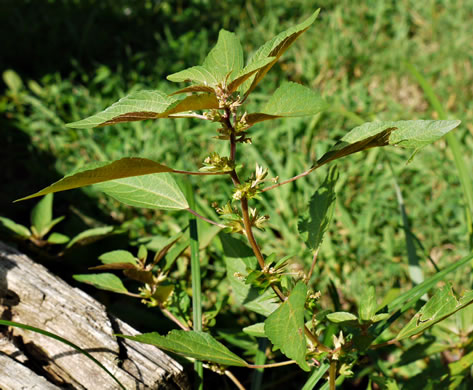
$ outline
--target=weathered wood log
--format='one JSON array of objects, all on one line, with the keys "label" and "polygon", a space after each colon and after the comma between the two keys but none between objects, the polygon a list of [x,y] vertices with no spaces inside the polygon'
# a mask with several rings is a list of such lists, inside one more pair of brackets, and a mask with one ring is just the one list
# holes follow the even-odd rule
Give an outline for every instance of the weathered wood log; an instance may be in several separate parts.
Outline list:
[{"label": "weathered wood log", "polygon": [[[25,324],[46,330],[69,340],[90,353],[108,369],[128,389],[189,389],[188,379],[180,364],[155,347],[114,337],[115,333],[134,335],[138,332],[125,323],[107,313],[104,306],[82,291],[69,285],[51,273],[44,267],[12,248],[0,242],[0,318]],[[65,344],[37,333],[13,327],[0,327],[0,390],[33,389],[115,389],[119,388],[110,376],[85,356]]]}]

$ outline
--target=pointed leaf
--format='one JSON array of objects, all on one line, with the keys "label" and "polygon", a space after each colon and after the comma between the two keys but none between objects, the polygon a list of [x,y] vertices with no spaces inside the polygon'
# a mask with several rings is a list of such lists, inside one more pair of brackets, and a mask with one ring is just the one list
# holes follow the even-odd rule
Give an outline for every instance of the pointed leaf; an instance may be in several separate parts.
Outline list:
[{"label": "pointed leaf", "polygon": [[151,285],[156,284],[152,271],[148,271],[136,269],[124,269],[123,271],[124,275],[131,279],[144,283]]},{"label": "pointed leaf", "polygon": [[214,93],[214,89],[211,87],[203,85],[192,85],[178,90],[172,93],[171,96],[174,95],[185,93],[200,92],[210,93]]},{"label": "pointed leaf", "polygon": [[209,70],[202,66],[195,66],[184,70],[167,76],[167,80],[174,82],[194,82],[201,85],[206,86],[210,86],[212,87],[217,85],[218,81],[216,78]]},{"label": "pointed leaf", "polygon": [[244,84],[242,88],[243,92],[247,95],[251,92],[281,56],[303,32],[305,32],[316,19],[319,13],[320,9],[318,9],[307,19],[303,22],[286,30],[267,42],[257,50],[250,60],[249,64],[251,64],[262,59],[270,57],[275,57],[275,59],[261,69]]},{"label": "pointed leaf", "polygon": [[450,316],[473,302],[473,291],[466,292],[460,300],[457,300],[450,285],[445,285],[442,289],[436,292],[435,294],[420,310],[399,333],[396,338],[398,341],[412,336],[421,332]]},{"label": "pointed leaf", "polygon": [[135,257],[129,252],[125,250],[115,250],[102,254],[99,258],[99,259],[103,264],[122,263],[129,263],[134,265],[138,265],[138,263]]},{"label": "pointed leaf", "polygon": [[77,128],[88,128],[99,127],[118,123],[136,121],[148,119],[154,119],[158,118],[160,114],[173,107],[176,103],[177,99],[159,91],[146,90],[133,93],[121,99],[103,111],[99,113],[79,121],[67,124],[66,127]]},{"label": "pointed leaf", "polygon": [[222,29],[219,33],[218,41],[214,48],[210,51],[204,61],[203,66],[211,72],[215,77],[218,83],[223,85],[227,77],[232,74],[237,74],[242,69],[244,64],[243,59],[243,50],[239,38],[233,33]]},{"label": "pointed leaf", "polygon": [[18,224],[12,220],[4,217],[0,217],[0,227],[2,227],[14,233],[20,237],[25,239],[30,238],[31,234],[30,230],[26,227],[20,224]]},{"label": "pointed leaf", "polygon": [[338,142],[316,163],[318,167],[333,160],[370,148],[379,146],[392,145],[408,148],[414,148],[417,150],[437,140],[450,131],[459,125],[462,121],[454,120],[413,120],[409,121],[385,122],[369,122],[355,128],[348,133]]},{"label": "pointed leaf", "polygon": [[197,359],[198,360],[207,361],[228,366],[239,366],[243,367],[248,366],[246,362],[232,352],[222,344],[213,338],[210,334],[200,331],[191,331],[173,330],[164,337],[155,332],[135,336],[117,335],[134,341],[154,345],[161,349],[166,350],[181,355]]},{"label": "pointed leaf", "polygon": [[234,294],[238,302],[243,305],[248,309],[265,316],[269,315],[279,307],[276,296],[271,290],[267,290],[262,294],[254,287],[245,283],[245,279],[248,275],[247,269],[256,269],[258,265],[251,249],[241,241],[225,234],[220,234],[220,239],[223,247],[224,255],[224,259],[227,271],[227,275]]},{"label": "pointed leaf", "polygon": [[262,321],[261,323],[257,323],[246,327],[242,329],[244,333],[255,337],[259,337],[263,338],[267,337],[264,331],[264,324]]},{"label": "pointed leaf", "polygon": [[364,321],[370,321],[375,314],[377,306],[376,303],[376,295],[374,286],[370,286],[364,289],[359,303],[358,312],[359,318]]},{"label": "pointed leaf", "polygon": [[286,301],[265,320],[264,332],[274,345],[280,349],[289,359],[294,359],[301,368],[305,371],[311,371],[305,359],[307,347],[304,331],[305,320],[304,319],[304,309],[307,292],[307,286],[300,280],[294,288]]},{"label": "pointed leaf", "polygon": [[284,117],[294,117],[310,115],[314,115],[321,112],[326,106],[325,102],[318,93],[306,87],[294,82],[287,82],[280,86],[271,97],[264,107],[261,113],[249,114],[247,118],[248,124],[252,125],[257,122]]},{"label": "pointed leaf", "polygon": [[176,115],[177,113],[189,111],[195,111],[209,109],[219,109],[219,104],[215,94],[205,94],[192,95],[187,97],[179,101],[179,103],[159,116],[162,117],[172,115]]},{"label": "pointed leaf", "polygon": [[76,244],[80,244],[84,245],[98,240],[110,234],[114,231],[114,226],[105,226],[96,228],[88,229],[80,233],[76,236],[68,243],[67,248],[69,248]]},{"label": "pointed leaf", "polygon": [[131,177],[104,182],[96,185],[97,188],[121,202],[128,205],[136,207],[155,209],[174,210],[186,209],[189,208],[187,201],[171,175],[164,173],[162,174],[155,174]]},{"label": "pointed leaf", "polygon": [[43,236],[50,232],[52,228],[63,220],[64,220],[65,217],[63,216],[56,218],[51,221],[50,222],[50,223],[45,226],[43,232]]},{"label": "pointed leaf", "polygon": [[130,263],[111,263],[109,264],[103,264],[98,266],[90,267],[87,269],[95,271],[112,270],[135,270],[136,266]]},{"label": "pointed leaf", "polygon": [[317,250],[322,242],[323,236],[328,228],[333,215],[336,196],[335,191],[335,185],[338,178],[338,171],[335,166],[334,168],[330,169],[324,182],[321,187],[317,190],[311,198],[309,205],[309,215],[301,218],[298,223],[298,230],[309,248]]},{"label": "pointed leaf", "polygon": [[80,282],[90,284],[99,289],[110,291],[118,293],[123,293],[125,294],[129,292],[125,287],[122,282],[118,277],[113,274],[109,273],[103,273],[101,274],[87,274],[73,275],[74,279]]},{"label": "pointed leaf", "polygon": [[237,90],[240,85],[242,84],[262,68],[270,63],[275,60],[275,57],[266,57],[268,58],[263,58],[252,63],[248,65],[244,68],[238,72],[234,78],[228,86],[229,92],[233,92]]},{"label": "pointed leaf", "polygon": [[47,242],[51,244],[63,244],[67,243],[70,239],[69,237],[63,234],[62,234],[56,232],[52,232],[47,239]]},{"label": "pointed leaf", "polygon": [[39,237],[43,237],[49,230],[46,229],[52,220],[52,214],[53,194],[48,194],[41,199],[36,205],[33,209],[31,213],[31,223],[38,233]]},{"label": "pointed leaf", "polygon": [[62,179],[38,192],[23,198],[16,200],[20,201],[47,194],[81,187],[112,180],[133,176],[146,175],[151,173],[172,172],[171,168],[148,159],[133,157],[121,159],[113,162],[99,162],[87,165],[69,174]]},{"label": "pointed leaf", "polygon": [[342,323],[347,322],[356,321],[359,319],[354,314],[347,312],[336,312],[328,314],[327,314],[326,318],[335,323]]}]

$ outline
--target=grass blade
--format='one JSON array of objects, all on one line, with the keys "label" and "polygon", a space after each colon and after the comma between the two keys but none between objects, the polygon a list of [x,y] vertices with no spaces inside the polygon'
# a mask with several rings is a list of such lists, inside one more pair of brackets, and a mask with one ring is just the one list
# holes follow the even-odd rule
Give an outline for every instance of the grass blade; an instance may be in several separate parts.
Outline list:
[{"label": "grass blade", "polygon": [[327,363],[323,363],[320,367],[314,369],[309,378],[302,388],[302,390],[312,390],[317,384],[323,376],[328,370],[331,364]]},{"label": "grass blade", "polygon": [[96,364],[103,370],[119,385],[121,389],[126,390],[126,389],[116,377],[101,363],[96,359],[89,353],[73,343],[57,335],[47,331],[34,327],[20,323],[4,320],[0,320],[0,325],[10,326],[19,328],[35,332],[54,339],[67,345],[79,352],[83,354],[92,361]]}]

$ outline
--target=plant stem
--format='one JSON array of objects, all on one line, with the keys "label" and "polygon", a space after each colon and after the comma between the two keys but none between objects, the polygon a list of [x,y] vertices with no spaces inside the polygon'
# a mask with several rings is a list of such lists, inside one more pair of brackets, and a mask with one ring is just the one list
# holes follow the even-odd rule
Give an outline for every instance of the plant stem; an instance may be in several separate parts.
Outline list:
[{"label": "plant stem", "polygon": [[168,310],[164,307],[160,306],[161,311],[172,321],[176,324],[182,329],[186,331],[190,331],[190,328],[188,327],[184,324]]},{"label": "plant stem", "polygon": [[275,184],[265,188],[260,192],[265,192],[289,183],[294,181],[298,179],[306,176],[316,169],[319,166],[315,166],[306,171],[291,178]]},{"label": "plant stem", "polygon": [[309,273],[307,277],[307,284],[308,284],[312,276],[315,266],[319,251],[320,247],[319,248],[318,247],[314,253],[312,262],[311,267]]},{"label": "plant stem", "polygon": [[225,228],[226,226],[222,224],[220,224],[209,219],[199,214],[194,210],[190,208],[187,208],[189,209],[185,209],[195,216],[209,223],[219,227],[221,228]]},{"label": "plant stem", "polygon": [[237,386],[239,390],[246,390],[246,389],[241,383],[229,370],[225,370],[225,375],[231,379],[233,383]]},{"label": "plant stem", "polygon": [[294,360],[291,360],[282,362],[266,364],[258,365],[249,365],[246,367],[254,369],[263,368],[272,368],[294,364],[297,362]]},{"label": "plant stem", "polygon": [[197,175],[201,176],[206,175],[225,175],[230,173],[228,172],[208,172],[192,171],[174,170],[172,170],[172,173],[184,174],[189,175]]},{"label": "plant stem", "polygon": [[336,376],[337,362],[336,360],[332,360],[330,363],[329,374],[329,389],[332,390],[336,390]]}]

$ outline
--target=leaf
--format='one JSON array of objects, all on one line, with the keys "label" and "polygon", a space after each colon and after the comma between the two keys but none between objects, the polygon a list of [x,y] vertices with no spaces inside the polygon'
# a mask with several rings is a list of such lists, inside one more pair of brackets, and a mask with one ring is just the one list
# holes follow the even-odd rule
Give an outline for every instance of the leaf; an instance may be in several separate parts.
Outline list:
[{"label": "leaf", "polygon": [[[471,370],[471,368],[473,365],[473,351],[472,351],[467,354],[463,356],[457,361],[453,362],[448,365],[449,367],[450,375],[453,376],[459,376]],[[465,376],[467,375],[462,375]]]},{"label": "leaf", "polygon": [[334,160],[369,148],[388,145],[398,146],[408,148],[414,148],[418,150],[430,143],[434,142],[459,125],[462,121],[454,120],[412,120],[408,121],[386,122],[369,122],[357,127],[353,129],[338,142],[324,155],[318,160],[316,165],[320,166]]},{"label": "leaf", "polygon": [[306,341],[304,331],[305,322],[304,317],[304,309],[307,292],[307,286],[300,280],[294,288],[286,301],[265,320],[264,330],[266,335],[276,347],[280,348],[283,353],[290,359],[294,359],[301,368],[305,371],[311,371],[305,359],[306,351]]},{"label": "leaf", "polygon": [[217,81],[217,83],[224,84],[227,77],[232,75],[230,74],[236,74],[242,69],[244,64],[243,59],[243,50],[239,39],[234,33],[221,29],[219,35],[217,43],[204,60],[203,66],[213,74]]},{"label": "leaf", "polygon": [[323,236],[328,228],[332,218],[336,198],[335,189],[335,185],[339,175],[335,166],[331,169],[330,169],[324,182],[312,196],[309,205],[309,216],[301,217],[298,223],[298,230],[309,248],[317,250],[322,242]]},{"label": "leaf", "polygon": [[255,337],[259,337],[263,338],[267,337],[264,331],[264,324],[265,323],[261,322],[246,327],[242,329],[243,332],[247,334]]},{"label": "leaf", "polygon": [[300,84],[292,82],[285,82],[275,92],[263,108],[261,113],[248,114],[247,119],[248,124],[252,125],[258,122],[284,117],[296,117],[319,114],[327,105],[318,93]]},{"label": "leaf", "polygon": [[274,57],[275,59],[261,69],[244,84],[241,89],[247,95],[251,92],[281,56],[293,43],[298,37],[310,27],[316,19],[319,13],[320,9],[318,9],[307,19],[305,21],[282,32],[259,48],[251,58],[248,65],[252,64],[260,60],[270,57]]},{"label": "leaf", "polygon": [[237,301],[248,309],[265,316],[269,315],[279,307],[276,296],[271,290],[267,290],[262,294],[254,287],[245,283],[245,279],[248,274],[247,269],[256,269],[258,265],[251,249],[241,241],[225,234],[219,235],[223,247],[224,255],[224,259],[227,271],[227,276]]},{"label": "leaf", "polygon": [[202,84],[204,86],[210,86],[212,87],[217,85],[218,81],[215,77],[209,70],[202,66],[195,66],[167,76],[167,80],[174,82],[194,82],[198,84]]},{"label": "leaf", "polygon": [[107,181],[134,176],[145,175],[153,173],[168,172],[173,172],[171,168],[148,159],[133,157],[128,157],[112,162],[98,162],[87,165],[67,175],[62,179],[58,181],[38,192],[23,198],[16,200],[15,202],[20,201],[47,194],[86,186]]},{"label": "leaf", "polygon": [[230,83],[227,88],[228,88],[229,92],[233,92],[237,90],[239,86],[243,83],[259,70],[273,61],[276,57],[270,57],[266,58],[263,58],[252,63],[248,65],[244,68],[239,71],[234,78]]},{"label": "leaf", "polygon": [[161,114],[175,105],[178,100],[160,91],[142,90],[131,94],[121,99],[103,111],[82,120],[67,124],[66,127],[75,128],[87,128],[100,127],[113,124],[150,119],[156,119]]},{"label": "leaf", "polygon": [[74,279],[80,282],[90,284],[99,289],[125,294],[129,292],[125,287],[122,282],[118,277],[113,274],[109,273],[102,273],[100,274],[85,274],[73,275]]},{"label": "leaf", "polygon": [[358,311],[359,318],[364,321],[370,321],[375,314],[377,306],[376,305],[376,294],[374,286],[369,286],[368,288],[364,288],[361,297],[359,304]]},{"label": "leaf", "polygon": [[148,175],[131,177],[104,182],[96,185],[97,188],[107,194],[119,201],[130,206],[153,209],[176,210],[185,209],[189,208],[187,201],[171,175],[165,173],[161,174],[152,174]]},{"label": "leaf", "polygon": [[53,195],[52,193],[43,197],[36,205],[33,209],[31,213],[31,221],[32,227],[34,227],[39,237],[42,237],[50,231],[47,228],[52,220],[52,213]]},{"label": "leaf", "polygon": [[176,115],[177,113],[189,111],[195,111],[207,109],[219,109],[219,104],[215,94],[204,93],[206,94],[201,94],[188,96],[180,101],[175,106],[164,113],[163,115],[169,116],[170,115]]},{"label": "leaf", "polygon": [[52,232],[47,239],[47,242],[51,244],[63,244],[67,243],[70,239],[69,237],[63,234],[62,234],[56,232]]},{"label": "leaf", "polygon": [[335,323],[342,323],[346,322],[357,321],[358,317],[351,313],[347,312],[336,312],[328,314],[327,314],[326,318]]},{"label": "leaf", "polygon": [[203,85],[192,85],[178,90],[172,93],[171,96],[174,95],[185,93],[200,92],[210,93],[214,93],[214,89],[211,87]]},{"label": "leaf", "polygon": [[473,302],[473,291],[466,292],[460,300],[457,300],[450,285],[445,285],[445,286],[434,294],[434,295],[419,311],[399,333],[396,338],[398,341],[412,336],[421,332],[450,316]]},{"label": "leaf", "polygon": [[103,264],[122,263],[129,263],[134,265],[138,265],[138,263],[135,257],[129,252],[125,250],[115,250],[102,254],[99,258],[99,259]]},{"label": "leaf", "polygon": [[20,224],[18,224],[12,220],[4,217],[0,217],[0,226],[14,233],[18,236],[24,239],[30,238],[31,234],[30,230],[26,227]]},{"label": "leaf", "polygon": [[75,245],[79,243],[83,245],[96,241],[112,233],[115,227],[112,226],[105,226],[96,228],[88,229],[80,233],[71,240],[68,244],[66,248],[70,248]]},{"label": "leaf", "polygon": [[117,335],[137,342],[154,345],[162,349],[181,355],[197,359],[198,360],[207,361],[228,366],[238,366],[243,367],[248,366],[246,362],[232,352],[222,344],[213,338],[210,334],[200,331],[193,331],[173,330],[164,337],[155,332],[135,336]]},{"label": "leaf", "polygon": [[156,284],[152,271],[141,270],[133,268],[134,269],[124,269],[123,271],[124,275],[131,279],[144,283],[151,285]]},{"label": "leaf", "polygon": [[23,88],[23,84],[22,80],[18,74],[14,71],[10,69],[3,71],[2,77],[5,83],[13,94],[16,95]]}]

